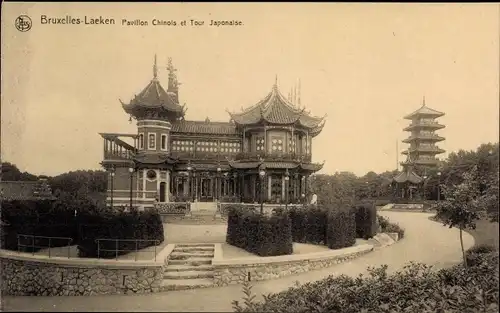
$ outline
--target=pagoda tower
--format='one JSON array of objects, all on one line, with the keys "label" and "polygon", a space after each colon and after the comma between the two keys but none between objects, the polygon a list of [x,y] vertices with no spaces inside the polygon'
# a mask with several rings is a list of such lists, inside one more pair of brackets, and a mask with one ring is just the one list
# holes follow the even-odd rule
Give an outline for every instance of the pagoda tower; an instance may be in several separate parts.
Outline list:
[{"label": "pagoda tower", "polygon": [[[401,153],[406,156],[407,154],[409,162],[414,166],[416,172],[422,175],[426,174],[427,170],[437,168],[440,162],[438,158],[436,158],[437,155],[446,152],[435,144],[446,139],[436,134],[436,131],[445,127],[444,125],[438,123],[436,119],[445,115],[444,113],[437,111],[426,106],[425,99],[424,96],[422,105],[419,109],[404,117],[406,120],[411,120],[411,124],[403,130],[410,132],[410,136],[402,142],[409,144],[409,148]],[[408,162],[404,162],[400,164],[405,168],[408,166]]]}]

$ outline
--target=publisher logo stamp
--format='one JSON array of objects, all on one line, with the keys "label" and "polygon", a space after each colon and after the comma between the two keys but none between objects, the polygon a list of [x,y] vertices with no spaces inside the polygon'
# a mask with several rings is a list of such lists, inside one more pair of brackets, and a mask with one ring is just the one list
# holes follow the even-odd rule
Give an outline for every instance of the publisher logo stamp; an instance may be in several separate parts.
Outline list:
[{"label": "publisher logo stamp", "polygon": [[17,29],[18,30],[22,32],[26,32],[30,30],[32,27],[32,21],[30,17],[26,15],[21,15],[17,17],[15,21],[15,26]]}]

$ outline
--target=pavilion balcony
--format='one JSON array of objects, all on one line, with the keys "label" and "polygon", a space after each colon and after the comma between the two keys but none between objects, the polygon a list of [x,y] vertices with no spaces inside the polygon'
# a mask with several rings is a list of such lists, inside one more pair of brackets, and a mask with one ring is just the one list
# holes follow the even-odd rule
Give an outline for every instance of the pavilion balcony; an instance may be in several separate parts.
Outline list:
[{"label": "pavilion balcony", "polygon": [[226,157],[230,156],[230,154],[226,154],[214,152],[210,153],[211,152],[189,151],[171,151],[169,155],[173,158],[177,158],[185,160],[208,160],[219,161],[226,160]]},{"label": "pavilion balcony", "polygon": [[422,133],[414,135],[413,135],[407,138],[402,141],[404,143],[410,143],[414,141],[420,140],[421,141],[430,141],[437,142],[445,140],[445,138],[437,135],[438,134],[429,134]]},{"label": "pavilion balcony", "polygon": [[104,161],[128,161],[133,159],[137,152],[137,148],[133,146],[122,140],[118,138],[119,136],[124,137],[130,137],[134,138],[134,145],[135,143],[136,135],[116,134],[108,134],[100,133],[104,140]]},{"label": "pavilion balcony", "polygon": [[258,161],[262,159],[268,161],[288,161],[307,162],[311,162],[311,155],[295,153],[276,153],[254,152],[243,152],[235,155],[235,160],[254,161]]},{"label": "pavilion balcony", "polygon": [[404,128],[404,131],[411,131],[417,129],[433,129],[435,130],[445,128],[445,126],[435,121],[418,121],[420,122],[415,122],[411,123],[408,127]]}]

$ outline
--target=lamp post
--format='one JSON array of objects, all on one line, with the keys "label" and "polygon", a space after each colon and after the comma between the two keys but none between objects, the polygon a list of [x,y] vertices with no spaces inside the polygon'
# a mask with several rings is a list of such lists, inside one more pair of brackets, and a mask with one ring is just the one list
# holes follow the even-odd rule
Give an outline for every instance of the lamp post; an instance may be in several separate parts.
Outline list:
[{"label": "lamp post", "polygon": [[188,180],[189,196],[189,201],[192,201],[193,199],[192,186],[191,175],[192,167],[188,164],[187,170],[188,172]]},{"label": "lamp post", "polygon": [[263,169],[262,168],[259,172],[260,180],[261,181],[260,186],[260,195],[261,193],[260,200],[261,204],[260,209],[260,213],[263,214],[263,210],[264,194],[263,196],[264,191],[262,190],[264,190],[263,186],[264,182],[264,178],[266,174],[265,170]]},{"label": "lamp post", "polygon": [[285,205],[285,209],[287,209],[288,203],[289,194],[288,196],[289,173],[288,170],[286,170],[285,175]]},{"label": "lamp post", "polygon": [[110,175],[111,177],[111,198],[110,205],[111,203],[111,208],[113,208],[114,188],[114,178],[115,174],[114,169],[111,169]]},{"label": "lamp post", "polygon": [[219,187],[220,182],[220,178],[221,168],[219,167],[217,167],[217,171],[216,184],[216,200],[219,201],[219,197],[220,185]]},{"label": "lamp post", "polygon": [[129,168],[130,178],[130,210],[132,210],[133,200],[133,174],[135,170],[133,167],[131,167]]},{"label": "lamp post", "polygon": [[441,173],[439,170],[437,173],[438,179],[437,194],[437,200],[440,201],[440,187],[441,177]]},{"label": "lamp post", "polygon": [[424,175],[423,178],[424,179],[423,184],[423,197],[424,199],[422,200],[426,200],[426,188],[427,180],[428,176],[426,175]]}]

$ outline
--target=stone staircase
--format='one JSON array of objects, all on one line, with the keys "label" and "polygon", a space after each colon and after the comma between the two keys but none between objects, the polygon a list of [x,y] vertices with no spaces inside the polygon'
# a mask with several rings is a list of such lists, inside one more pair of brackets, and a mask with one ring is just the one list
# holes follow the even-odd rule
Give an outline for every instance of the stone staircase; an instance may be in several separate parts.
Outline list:
[{"label": "stone staircase", "polygon": [[176,244],[172,252],[166,261],[162,285],[162,290],[178,290],[200,288],[213,286],[213,279],[214,275],[212,265],[212,260],[214,256],[214,244]]},{"label": "stone staircase", "polygon": [[219,215],[217,211],[217,202],[195,202],[191,204],[191,210],[190,214],[185,216],[169,217],[167,218],[167,222],[175,223],[180,224],[201,225],[208,224],[226,224],[226,218]]}]

